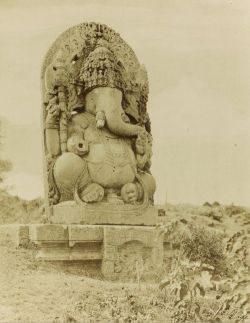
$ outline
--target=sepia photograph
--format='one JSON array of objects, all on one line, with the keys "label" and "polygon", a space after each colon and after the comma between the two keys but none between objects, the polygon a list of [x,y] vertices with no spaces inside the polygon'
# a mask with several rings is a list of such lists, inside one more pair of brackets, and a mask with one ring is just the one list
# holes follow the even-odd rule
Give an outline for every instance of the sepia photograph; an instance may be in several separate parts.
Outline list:
[{"label": "sepia photograph", "polygon": [[250,1],[220,0],[0,0],[0,80],[1,96],[0,119],[0,323],[103,323],[177,323],[181,322],[230,323],[250,323],[250,64]]}]

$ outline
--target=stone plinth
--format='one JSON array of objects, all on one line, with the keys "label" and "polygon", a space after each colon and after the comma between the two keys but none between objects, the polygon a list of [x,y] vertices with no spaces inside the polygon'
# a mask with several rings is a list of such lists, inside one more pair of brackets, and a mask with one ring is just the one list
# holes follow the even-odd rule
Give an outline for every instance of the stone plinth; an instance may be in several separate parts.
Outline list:
[{"label": "stone plinth", "polygon": [[104,232],[103,252],[102,271],[105,277],[112,279],[119,277],[124,278],[128,276],[135,276],[148,274],[151,276],[163,265],[163,238],[159,236],[156,228],[152,227],[133,227],[129,226],[113,227],[105,227]]},{"label": "stone plinth", "polygon": [[153,226],[140,226],[84,225],[75,225],[43,224],[30,226],[30,241],[37,245],[38,249],[36,257],[40,259],[54,261],[100,261],[102,273],[106,279],[133,279],[138,275],[138,271],[143,275],[152,277],[163,264],[163,236],[159,234],[157,228]]},{"label": "stone plinth", "polygon": [[158,220],[158,210],[154,207],[150,206],[146,208],[142,208],[141,205],[136,206],[132,205],[121,205],[105,203],[99,203],[80,205],[76,203],[74,201],[61,203],[52,207],[52,214],[50,217],[50,222],[56,224],[99,224],[106,225],[104,224],[121,225],[142,225],[149,226],[156,225]]},{"label": "stone plinth", "polygon": [[34,241],[38,244],[47,243],[64,243],[69,240],[68,239],[68,227],[63,225],[39,224],[33,224],[35,225],[30,225],[30,241]]},{"label": "stone plinth", "polygon": [[66,261],[71,260],[95,260],[102,259],[102,254],[101,254],[103,238],[103,228],[91,225],[70,225],[48,224],[44,224],[40,225],[30,225],[30,240],[38,246],[38,252],[36,256],[37,259],[49,260],[53,261],[60,260]]}]

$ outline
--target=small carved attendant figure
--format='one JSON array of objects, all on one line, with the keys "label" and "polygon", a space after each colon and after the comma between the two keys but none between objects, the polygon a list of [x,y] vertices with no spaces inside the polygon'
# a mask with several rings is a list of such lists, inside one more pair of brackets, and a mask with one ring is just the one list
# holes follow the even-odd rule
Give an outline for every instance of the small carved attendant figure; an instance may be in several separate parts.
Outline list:
[{"label": "small carved attendant figure", "polygon": [[121,196],[124,202],[130,204],[134,204],[139,200],[142,198],[142,188],[139,183],[127,183],[129,184],[125,184],[121,190]]},{"label": "small carved attendant figure", "polygon": [[137,138],[135,142],[135,148],[136,154],[137,166],[140,170],[144,170],[147,165],[147,164],[150,160],[152,154],[151,151],[150,147],[149,134],[147,134],[144,132],[137,137]]}]

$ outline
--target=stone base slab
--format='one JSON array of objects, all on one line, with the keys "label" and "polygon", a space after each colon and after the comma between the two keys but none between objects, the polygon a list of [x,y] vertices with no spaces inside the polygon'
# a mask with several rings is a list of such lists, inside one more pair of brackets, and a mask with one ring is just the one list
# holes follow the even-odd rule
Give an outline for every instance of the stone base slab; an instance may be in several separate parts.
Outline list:
[{"label": "stone base slab", "polygon": [[145,208],[140,205],[135,206],[133,205],[121,205],[104,203],[100,203],[81,205],[75,203],[75,202],[70,201],[68,202],[63,202],[59,204],[52,207],[52,214],[50,217],[50,223],[57,224],[99,224],[106,225],[110,224],[115,225],[139,225],[152,226],[157,224],[158,220],[158,209],[152,206],[146,207]]},{"label": "stone base slab", "polygon": [[169,252],[169,248],[166,237],[162,231],[161,226],[114,225],[48,224],[33,224],[27,225],[16,224],[12,225],[0,225],[0,240],[11,240],[17,246],[25,245],[31,243],[36,245],[36,258],[48,261],[84,261],[86,264],[92,261],[98,262],[105,278],[110,279],[135,280],[139,277],[156,277],[161,270],[164,260]]},{"label": "stone base slab", "polygon": [[102,260],[102,246],[99,244],[82,244],[81,246],[73,247],[69,247],[66,245],[54,245],[49,244],[45,245],[40,245],[35,259],[40,259],[48,261],[83,261]]},{"label": "stone base slab", "polygon": [[101,262],[101,266],[102,272],[105,278],[110,279],[125,278],[132,277],[140,270],[150,275],[162,267],[163,261],[163,256],[164,236],[160,234],[158,228],[154,226],[94,225],[80,225],[40,224],[40,225],[30,225],[30,241],[37,245],[38,250],[36,258],[39,259],[54,261],[86,261],[97,260]]}]

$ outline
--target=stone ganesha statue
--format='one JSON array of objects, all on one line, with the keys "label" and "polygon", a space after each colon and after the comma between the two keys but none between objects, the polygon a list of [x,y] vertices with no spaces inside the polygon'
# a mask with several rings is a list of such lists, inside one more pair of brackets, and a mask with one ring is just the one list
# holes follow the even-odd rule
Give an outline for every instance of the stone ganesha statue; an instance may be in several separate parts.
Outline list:
[{"label": "stone ganesha statue", "polygon": [[152,203],[155,190],[155,181],[150,172],[152,149],[152,139],[149,118],[146,109],[148,90],[148,82],[145,70],[139,63],[131,48],[111,29],[104,25],[93,23],[87,23],[71,28],[58,38],[46,56],[42,72],[42,79],[44,98],[44,110],[43,114],[45,155],[46,154],[48,199],[50,205],[69,200],[75,200],[79,203],[88,203],[103,202],[117,204],[139,205],[143,203]]}]

